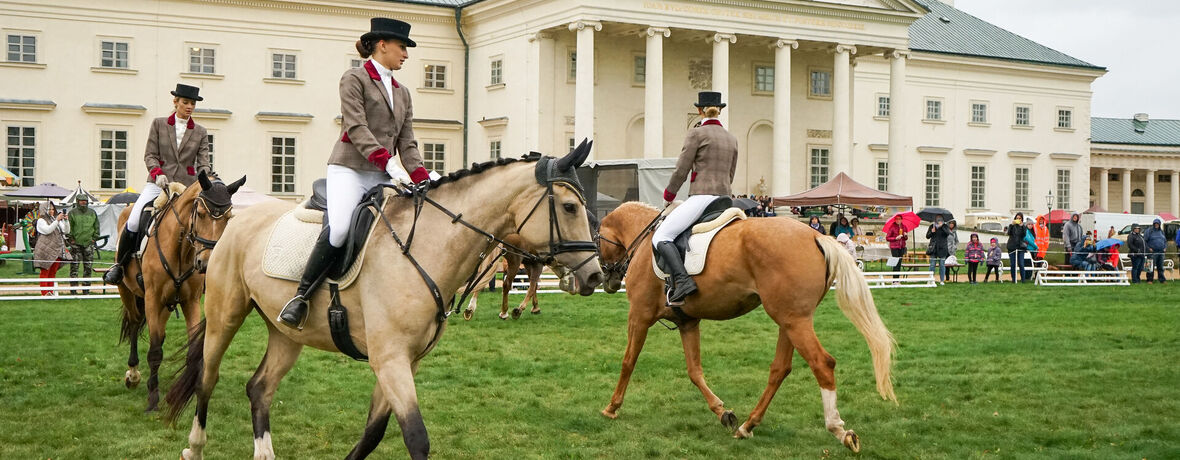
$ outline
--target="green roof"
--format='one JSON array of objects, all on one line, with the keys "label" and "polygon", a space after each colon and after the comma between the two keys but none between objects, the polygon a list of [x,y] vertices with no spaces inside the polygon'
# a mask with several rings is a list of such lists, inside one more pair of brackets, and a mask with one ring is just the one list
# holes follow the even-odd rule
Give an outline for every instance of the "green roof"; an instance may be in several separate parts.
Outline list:
[{"label": "green roof", "polygon": [[1098,143],[1167,146],[1180,146],[1180,120],[1154,119],[1143,122],[1132,119],[1091,117],[1091,143]]},{"label": "green roof", "polygon": [[1088,63],[1037,43],[982,20],[937,0],[915,0],[930,12],[912,23],[909,30],[910,40],[910,49],[917,51],[1007,60],[1103,70],[1106,68]]}]

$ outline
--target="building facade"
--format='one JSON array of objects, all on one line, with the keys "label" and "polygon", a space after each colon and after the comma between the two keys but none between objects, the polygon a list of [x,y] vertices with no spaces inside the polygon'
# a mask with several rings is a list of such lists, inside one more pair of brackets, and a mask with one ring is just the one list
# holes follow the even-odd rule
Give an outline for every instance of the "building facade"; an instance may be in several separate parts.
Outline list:
[{"label": "building facade", "polygon": [[1137,214],[1158,214],[1169,213],[1173,216],[1180,216],[1180,120],[1152,120],[1147,113],[1140,113],[1129,119],[1095,117],[1092,122],[1091,172],[1090,176],[1091,204],[1109,212],[1127,212]]},{"label": "building facade", "polygon": [[697,90],[721,90],[728,105],[722,120],[742,146],[734,193],[785,195],[804,191],[843,171],[864,184],[914,197],[915,207],[941,206],[960,214],[973,211],[1039,211],[1052,191],[1054,208],[1082,209],[1088,205],[1090,165],[1090,84],[1106,70],[1021,38],[935,0],[747,0],[423,0],[410,3],[370,0],[129,0],[96,4],[83,0],[59,0],[41,5],[0,1],[0,27],[9,44],[7,60],[0,63],[0,119],[8,134],[8,167],[29,182],[82,180],[106,191],[139,186],[147,176],[139,159],[150,118],[170,114],[169,90],[177,82],[200,86],[205,99],[195,116],[213,135],[215,169],[227,175],[248,174],[253,188],[297,199],[320,174],[339,130],[336,85],[341,71],[359,63],[352,46],[372,15],[396,17],[415,24],[412,35],[419,44],[397,78],[414,89],[415,128],[429,167],[443,172],[499,156],[517,156],[531,150],[559,155],[584,136],[595,139],[594,160],[677,157],[684,134],[698,119],[693,104]]}]

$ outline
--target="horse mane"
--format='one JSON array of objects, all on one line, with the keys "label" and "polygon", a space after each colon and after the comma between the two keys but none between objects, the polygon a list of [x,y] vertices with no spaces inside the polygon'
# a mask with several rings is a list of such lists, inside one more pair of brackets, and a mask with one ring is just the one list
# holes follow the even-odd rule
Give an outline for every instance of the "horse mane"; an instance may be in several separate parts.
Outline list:
[{"label": "horse mane", "polygon": [[443,185],[456,182],[467,177],[477,175],[494,168],[520,162],[535,162],[541,160],[542,154],[535,152],[532,152],[519,158],[502,158],[491,161],[479,163],[472,163],[471,168],[461,169],[450,173],[435,180],[430,181],[431,189]]},{"label": "horse mane", "polygon": [[166,190],[157,197],[154,202],[154,207],[157,209],[162,209],[164,205],[168,202],[173,194],[183,195],[187,188],[184,184],[177,182],[170,182]]}]

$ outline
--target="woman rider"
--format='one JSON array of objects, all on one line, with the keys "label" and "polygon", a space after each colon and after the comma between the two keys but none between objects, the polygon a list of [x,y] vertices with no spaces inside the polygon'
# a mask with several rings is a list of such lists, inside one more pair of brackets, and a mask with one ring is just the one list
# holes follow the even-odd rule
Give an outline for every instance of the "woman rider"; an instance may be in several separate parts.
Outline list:
[{"label": "woman rider", "polygon": [[[351,214],[365,193],[374,186],[392,181],[396,184],[420,183],[430,177],[424,166],[412,128],[413,109],[409,90],[392,78],[392,71],[400,70],[408,56],[408,48],[417,44],[409,38],[410,23],[386,18],[371,18],[371,31],[364,34],[355,44],[360,57],[369,59],[361,66],[343,73],[339,86],[342,118],[342,133],[330,155],[327,170],[327,229],[316,242],[295,295],[279,314],[278,321],[288,326],[302,329],[308,309],[307,297],[324,278],[338,257],[346,241]],[[400,157],[400,161],[391,161],[395,154]]]},{"label": "woman rider", "polygon": [[731,196],[731,184],[735,175],[738,153],[737,139],[725,129],[717,118],[726,104],[722,102],[720,92],[699,92],[696,106],[703,119],[701,125],[688,132],[676,168],[664,193],[664,201],[671,202],[686,179],[690,181],[690,197],[672,210],[653,233],[652,242],[660,270],[671,276],[672,286],[668,293],[668,304],[676,304],[697,291],[696,284],[686,272],[681,255],[673,243],[674,239],[693,224],[714,199]]},{"label": "woman rider", "polygon": [[171,93],[175,110],[170,116],[154,119],[151,125],[144,158],[149,176],[141,194],[134,205],[119,239],[115,263],[104,276],[104,283],[116,285],[122,281],[123,267],[134,252],[142,210],[150,202],[160,195],[170,181],[188,186],[195,182],[200,172],[210,173],[209,146],[205,128],[192,120],[191,116],[197,102],[203,100],[197,87],[180,84]]}]

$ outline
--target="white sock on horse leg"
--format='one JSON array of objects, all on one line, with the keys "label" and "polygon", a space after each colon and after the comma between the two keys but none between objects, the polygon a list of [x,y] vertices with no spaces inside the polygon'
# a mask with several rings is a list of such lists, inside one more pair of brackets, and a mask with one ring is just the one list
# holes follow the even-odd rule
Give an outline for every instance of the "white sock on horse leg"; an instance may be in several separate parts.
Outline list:
[{"label": "white sock on horse leg", "polygon": [[270,432],[268,431],[263,434],[263,437],[254,439],[254,460],[271,460],[275,459],[275,455],[272,444]]},{"label": "white sock on horse leg", "polygon": [[825,425],[829,432],[835,435],[836,438],[842,441],[845,435],[844,422],[840,417],[836,406],[837,394],[835,390],[821,389],[821,396],[825,418]]}]

